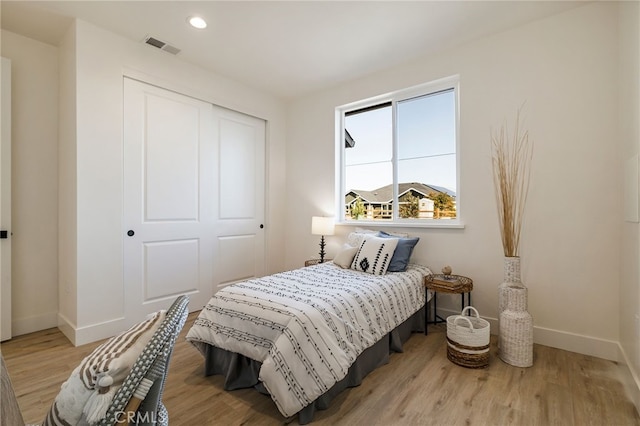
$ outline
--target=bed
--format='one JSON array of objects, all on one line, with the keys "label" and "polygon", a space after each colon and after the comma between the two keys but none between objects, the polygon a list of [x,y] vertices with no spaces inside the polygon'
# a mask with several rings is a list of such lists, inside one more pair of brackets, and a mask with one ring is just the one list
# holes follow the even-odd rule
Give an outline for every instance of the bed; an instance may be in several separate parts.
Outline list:
[{"label": "bed", "polygon": [[377,275],[339,266],[330,262],[237,283],[219,290],[200,313],[186,336],[205,358],[205,375],[220,374],[225,376],[225,390],[252,387],[270,395],[283,417],[297,415],[301,424],[311,422],[316,410],[326,408],[333,397],[347,387],[359,385],[366,374],[388,361],[390,351],[402,351],[402,344],[413,331],[424,331],[425,276],[431,274],[427,267],[410,263],[404,272],[389,272]]}]

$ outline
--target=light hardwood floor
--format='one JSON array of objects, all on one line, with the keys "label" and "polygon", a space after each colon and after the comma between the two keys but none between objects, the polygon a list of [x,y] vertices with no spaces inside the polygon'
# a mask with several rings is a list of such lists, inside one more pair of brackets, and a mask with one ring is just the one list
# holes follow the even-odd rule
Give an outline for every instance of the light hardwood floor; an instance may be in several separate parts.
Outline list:
[{"label": "light hardwood floor", "polygon": [[[466,369],[453,364],[446,359],[445,330],[444,325],[430,326],[429,336],[414,334],[406,344],[404,353],[392,355],[389,363],[370,374],[359,387],[348,389],[336,398],[328,410],[318,412],[313,424],[324,425],[609,425],[640,425],[640,418],[635,408],[624,392],[617,365],[613,362],[538,345],[534,345],[534,366],[530,368],[516,368],[503,363],[497,356],[493,340],[490,367],[480,370]],[[253,390],[223,391],[221,377],[203,377],[203,357],[183,338],[196,316],[191,314],[176,345],[163,400],[169,412],[171,425],[268,425],[297,424],[297,419],[284,419],[269,398]],[[60,386],[83,357],[93,350],[100,342],[74,348],[56,328],[14,338],[0,347],[6,363],[24,419],[29,424],[41,423]]]}]

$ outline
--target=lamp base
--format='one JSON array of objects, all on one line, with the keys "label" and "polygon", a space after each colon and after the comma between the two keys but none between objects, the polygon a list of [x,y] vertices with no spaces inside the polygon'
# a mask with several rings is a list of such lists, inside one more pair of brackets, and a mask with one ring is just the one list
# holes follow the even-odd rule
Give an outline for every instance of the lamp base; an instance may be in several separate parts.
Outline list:
[{"label": "lamp base", "polygon": [[320,254],[320,263],[324,263],[325,249],[325,243],[324,236],[321,236],[320,249],[319,256]]}]

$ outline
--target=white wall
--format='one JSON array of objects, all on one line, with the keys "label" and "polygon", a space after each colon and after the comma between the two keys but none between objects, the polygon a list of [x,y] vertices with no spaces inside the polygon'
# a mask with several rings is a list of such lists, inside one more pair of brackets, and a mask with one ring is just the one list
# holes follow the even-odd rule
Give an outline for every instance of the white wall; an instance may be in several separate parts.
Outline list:
[{"label": "white wall", "polygon": [[77,180],[76,137],[75,119],[76,115],[76,90],[75,86],[76,74],[76,39],[74,26],[65,35],[59,45],[59,92],[60,96],[59,107],[59,149],[58,153],[59,167],[58,179],[59,187],[58,209],[59,213],[58,258],[58,301],[59,305],[58,320],[58,326],[68,336],[74,336],[74,328],[77,321],[77,235],[77,197],[76,184]]},{"label": "white wall", "polygon": [[58,51],[55,47],[2,29],[1,36],[2,56],[12,59],[12,230],[12,335],[19,335],[56,326],[58,306],[57,299],[57,287],[58,187],[57,183],[58,115]]},{"label": "white wall", "polygon": [[[525,100],[524,118],[534,144],[533,171],[521,247],[523,281],[529,288],[529,309],[535,321],[535,342],[610,359],[617,359],[619,330],[620,237],[621,195],[620,150],[617,140],[618,70],[617,4],[597,3],[579,8],[385,71],[292,102],[288,109],[287,162],[287,195],[296,208],[287,211],[287,267],[298,267],[318,252],[318,239],[310,235],[310,216],[334,212],[334,108],[340,105],[459,73],[460,77],[460,175],[459,192],[465,229],[407,229],[410,233],[421,237],[413,258],[437,271],[449,263],[455,272],[474,278],[473,302],[483,316],[493,319],[493,332],[497,332],[497,286],[502,280],[502,254],[491,174],[490,128],[499,126],[506,117],[512,124],[517,110]],[[343,240],[341,236],[328,237],[330,257]],[[459,310],[459,298],[448,300],[449,306]],[[345,236],[353,228],[343,225],[337,232]]]},{"label": "white wall", "polygon": [[[622,377],[627,379],[632,399],[640,411],[640,317],[640,280],[640,227],[638,223],[623,221],[622,226],[622,257],[620,289],[620,327],[621,363],[625,368]],[[626,161],[640,154],[640,15],[640,6],[638,2],[626,2],[620,4],[619,18],[620,22],[620,93],[619,102],[620,124],[620,139],[622,147],[622,161],[626,168]],[[636,183],[635,194],[625,193],[625,202],[638,202],[637,183]]]},{"label": "white wall", "polygon": [[65,182],[62,190],[72,194],[75,188],[77,205],[76,246],[61,247],[61,255],[77,261],[76,278],[74,283],[72,274],[68,274],[69,280],[61,281],[61,298],[77,298],[75,324],[70,313],[61,312],[61,321],[68,323],[61,328],[75,344],[81,344],[111,335],[124,327],[123,308],[126,295],[123,291],[122,240],[124,233],[122,221],[122,74],[137,78],[232,109],[267,120],[267,156],[268,160],[267,197],[269,201],[266,224],[267,234],[267,273],[282,270],[283,230],[285,109],[283,103],[275,98],[181,61],[176,57],[141,43],[135,43],[82,21],[76,21],[70,32],[75,32],[75,73],[76,109],[72,127],[76,130],[75,152],[66,152],[63,160],[72,163],[75,159],[76,179]]}]

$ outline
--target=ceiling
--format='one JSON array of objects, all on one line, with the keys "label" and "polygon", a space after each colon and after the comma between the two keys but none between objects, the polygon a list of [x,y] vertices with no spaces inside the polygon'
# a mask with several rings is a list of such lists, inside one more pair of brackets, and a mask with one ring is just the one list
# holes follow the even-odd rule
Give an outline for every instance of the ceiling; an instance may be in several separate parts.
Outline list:
[{"label": "ceiling", "polygon": [[[181,59],[285,99],[291,99],[354,79],[494,33],[582,5],[580,1],[278,1],[13,1],[1,0],[1,28],[56,46],[72,21],[71,17],[76,17],[140,43],[148,34],[182,50],[178,55]],[[187,17],[196,14],[208,20],[208,28],[199,31],[186,24]]]}]

